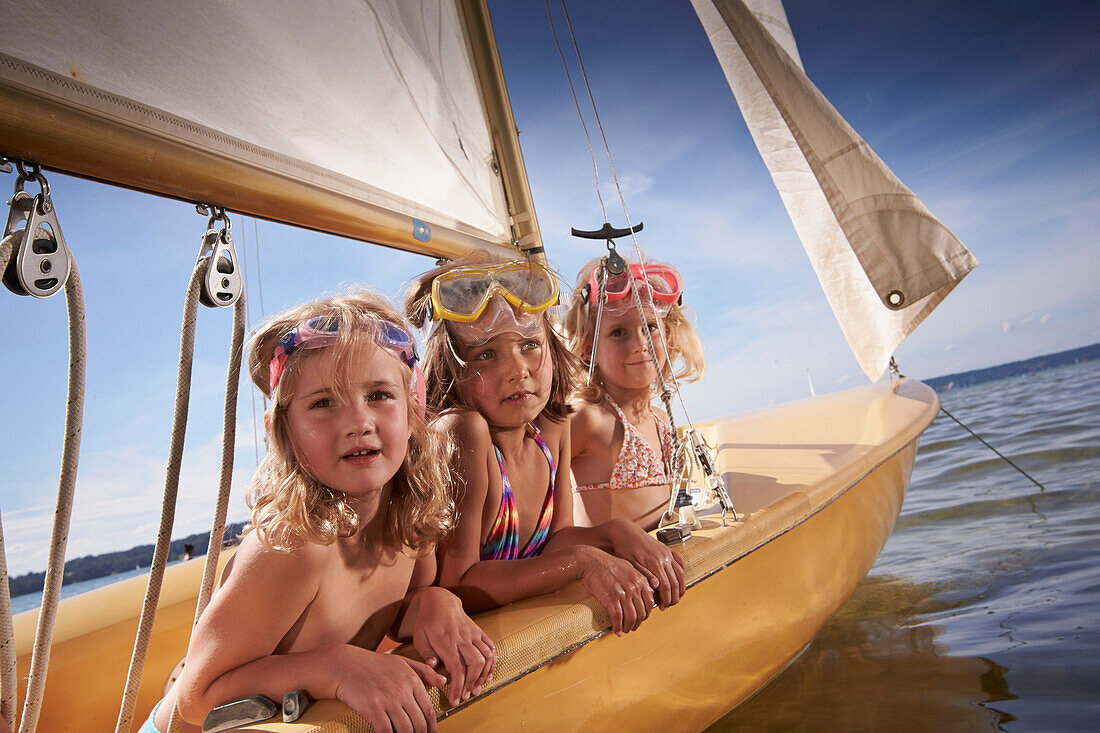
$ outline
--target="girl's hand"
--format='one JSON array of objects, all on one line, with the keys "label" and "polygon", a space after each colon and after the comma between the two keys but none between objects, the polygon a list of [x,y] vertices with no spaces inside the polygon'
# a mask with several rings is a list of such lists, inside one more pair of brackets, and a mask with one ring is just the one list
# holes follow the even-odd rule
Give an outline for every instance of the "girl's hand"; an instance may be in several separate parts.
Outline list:
[{"label": "girl's hand", "polygon": [[427,664],[434,668],[441,661],[451,678],[448,690],[448,699],[452,707],[473,695],[479,695],[495,668],[496,650],[492,641],[463,611],[461,601],[446,589],[435,587],[419,589],[415,601],[417,605],[412,635],[414,646]]},{"label": "girl's hand", "polygon": [[679,602],[686,590],[685,565],[682,555],[673,551],[644,531],[631,521],[616,522],[616,529],[613,539],[613,550],[614,554],[628,561],[647,578],[657,597],[659,607],[663,610]]},{"label": "girl's hand", "polygon": [[335,696],[362,716],[377,733],[433,733],[437,730],[436,715],[425,686],[438,686],[446,683],[446,679],[426,664],[395,655],[377,653],[348,645],[341,645],[331,657],[335,682]]},{"label": "girl's hand", "polygon": [[631,563],[590,546],[577,546],[580,564],[580,580],[585,587],[610,614],[614,633],[619,636],[635,629],[648,617],[652,604],[652,591],[646,577],[633,567]]}]

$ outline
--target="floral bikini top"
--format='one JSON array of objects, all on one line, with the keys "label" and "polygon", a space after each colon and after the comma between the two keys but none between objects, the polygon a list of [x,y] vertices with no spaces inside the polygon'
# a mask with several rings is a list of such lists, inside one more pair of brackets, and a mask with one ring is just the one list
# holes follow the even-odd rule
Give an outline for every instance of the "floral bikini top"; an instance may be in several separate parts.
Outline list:
[{"label": "floral bikini top", "polygon": [[493,446],[501,475],[503,487],[501,504],[480,554],[480,560],[500,560],[523,559],[537,555],[547,542],[553,515],[553,498],[556,473],[555,465],[550,451],[537,428],[532,423],[528,423],[527,430],[542,450],[549,464],[550,470],[550,482],[537,527],[521,552],[519,548],[518,515],[512,488],[503,466],[503,457],[499,449]]},{"label": "floral bikini top", "polygon": [[664,456],[672,456],[672,427],[658,417],[656,411],[650,408],[655,420],[660,443],[660,454],[656,453],[637,428],[628,421],[624,413],[611,397],[607,394],[606,399],[609,405],[613,408],[624,428],[623,442],[609,482],[583,485],[574,488],[575,492],[602,489],[630,489],[669,484],[670,479],[666,471]]}]

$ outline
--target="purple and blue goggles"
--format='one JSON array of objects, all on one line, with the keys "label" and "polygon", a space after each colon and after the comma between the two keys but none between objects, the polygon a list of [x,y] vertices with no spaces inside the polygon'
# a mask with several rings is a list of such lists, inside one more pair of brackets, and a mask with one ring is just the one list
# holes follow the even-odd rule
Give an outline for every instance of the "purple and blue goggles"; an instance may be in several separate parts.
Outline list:
[{"label": "purple and blue goggles", "polygon": [[[286,363],[290,356],[300,349],[317,349],[333,345],[338,341],[341,323],[338,316],[317,316],[300,322],[277,341],[269,367],[269,394],[273,395],[283,373]],[[422,413],[426,399],[426,388],[423,374],[418,365],[419,360],[414,339],[405,329],[389,321],[379,320],[372,324],[374,339],[378,345],[398,358],[414,371],[414,384],[410,385],[417,395],[419,408]]]}]

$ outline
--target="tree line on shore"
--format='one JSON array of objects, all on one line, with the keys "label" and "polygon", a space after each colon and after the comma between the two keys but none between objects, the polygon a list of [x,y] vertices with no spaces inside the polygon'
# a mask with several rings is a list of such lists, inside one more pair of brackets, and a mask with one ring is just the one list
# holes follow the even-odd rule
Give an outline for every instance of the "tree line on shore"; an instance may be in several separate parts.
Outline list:
[{"label": "tree line on shore", "polygon": [[[127,550],[77,558],[66,561],[63,585],[99,578],[150,566],[154,550],[154,544],[136,546]],[[169,563],[189,556],[195,557],[206,554],[209,542],[209,531],[174,540],[170,544]],[[32,593],[39,593],[43,590],[45,571],[28,573],[8,580],[11,597]],[[226,525],[223,539],[227,542],[235,540],[243,530],[245,522]]]}]

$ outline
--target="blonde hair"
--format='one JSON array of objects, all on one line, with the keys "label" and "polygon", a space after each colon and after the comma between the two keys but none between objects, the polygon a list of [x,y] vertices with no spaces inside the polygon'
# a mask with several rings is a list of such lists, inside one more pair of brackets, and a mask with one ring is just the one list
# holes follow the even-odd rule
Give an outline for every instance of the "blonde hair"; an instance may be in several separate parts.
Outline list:
[{"label": "blonde hair", "polygon": [[[677,302],[661,319],[668,356],[661,374],[665,380],[696,381],[704,377],[705,365],[702,346],[696,331],[689,318],[689,310]],[[571,304],[562,321],[562,327],[569,349],[577,355],[584,371],[588,370],[592,358],[591,349],[595,332],[596,308],[590,306],[585,292],[592,270],[601,263],[602,257],[590,261],[579,271],[573,292]],[[592,404],[600,404],[606,393],[598,366],[594,371],[592,382],[577,391],[576,396]],[[648,260],[642,259],[645,264],[663,264]]]},{"label": "blonde hair", "polygon": [[[326,487],[309,474],[294,452],[287,425],[287,408],[297,389],[302,361],[322,349],[296,349],[287,359],[274,390],[269,387],[271,361],[278,341],[301,323],[316,317],[330,318],[340,323],[336,343],[324,348],[334,350],[334,372],[345,374],[351,358],[366,344],[377,344],[374,337],[383,321],[410,330],[396,309],[382,296],[364,289],[352,289],[342,294],[302,304],[273,316],[258,326],[250,339],[248,367],[253,382],[271,401],[267,453],[252,479],[247,497],[251,512],[251,524],[263,544],[269,548],[287,552],[305,541],[326,545],[356,533],[360,520],[342,493]],[[387,538],[420,553],[431,548],[454,526],[453,484],[448,467],[454,446],[449,437],[431,429],[410,395],[406,396],[410,434],[405,459],[392,479],[389,505],[379,509],[386,512]],[[402,362],[402,375],[410,383],[413,369]]]},{"label": "blonde hair", "polygon": [[[437,413],[450,408],[477,409],[465,401],[458,387],[467,364],[457,355],[456,342],[445,319],[433,329],[425,340],[423,367],[427,381],[427,401],[430,408]],[[568,399],[578,384],[578,359],[569,350],[550,322],[546,311],[539,315],[544,325],[551,363],[552,375],[550,397],[541,414],[557,423],[565,420],[572,411]],[[417,328],[423,328],[428,319],[428,308],[433,280],[438,276],[460,267],[504,264],[510,260],[491,253],[478,251],[459,259],[441,264],[415,279],[406,293],[404,304],[406,318]]]}]

